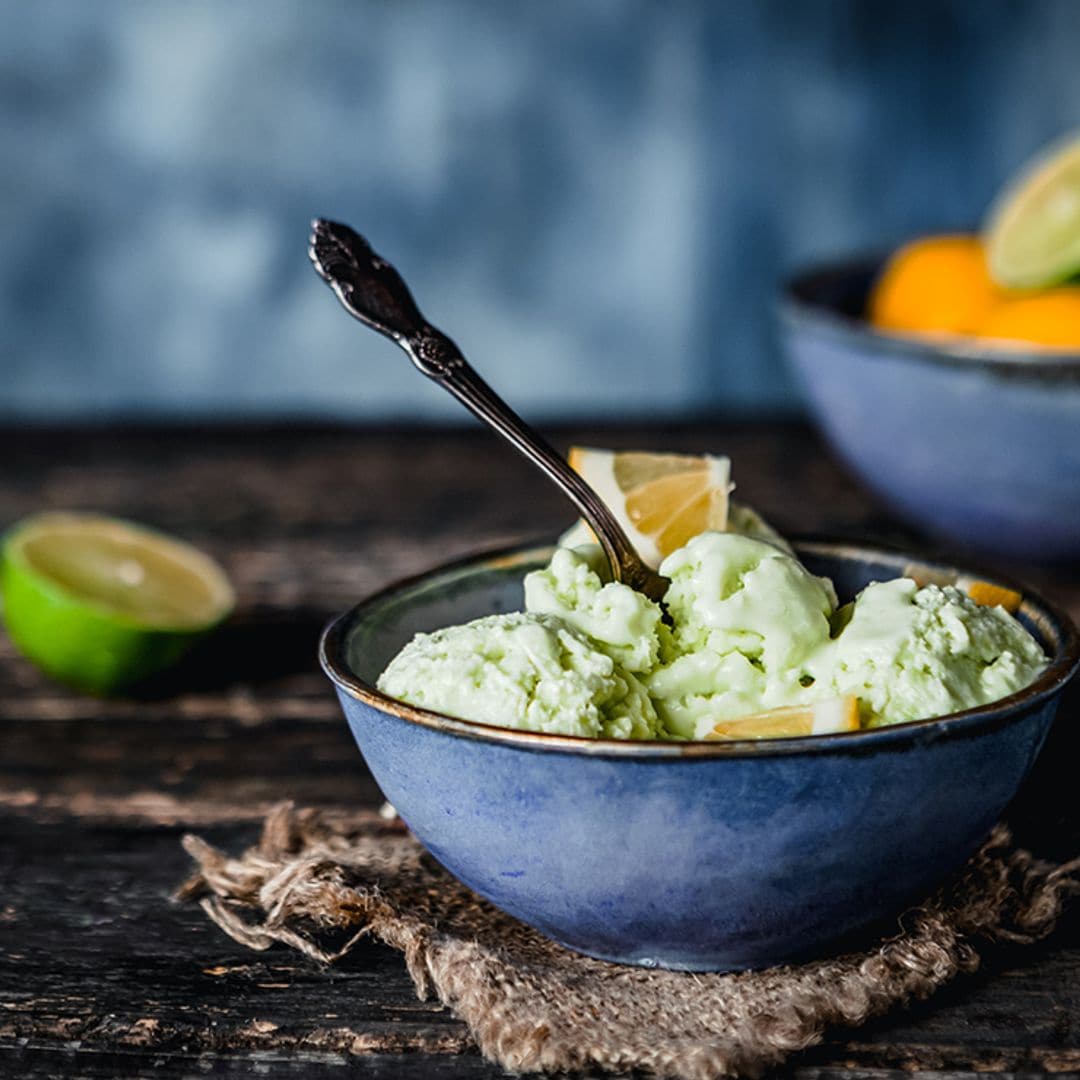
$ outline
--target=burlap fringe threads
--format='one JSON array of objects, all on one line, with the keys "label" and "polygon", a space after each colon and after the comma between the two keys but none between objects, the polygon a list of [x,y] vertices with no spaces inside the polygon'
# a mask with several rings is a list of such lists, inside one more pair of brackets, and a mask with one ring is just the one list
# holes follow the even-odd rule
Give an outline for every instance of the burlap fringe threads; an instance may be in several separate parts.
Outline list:
[{"label": "burlap fringe threads", "polygon": [[[325,963],[338,960],[369,934],[401,951],[421,1000],[436,996],[467,1024],[483,1055],[512,1072],[635,1071],[682,1080],[757,1075],[793,1053],[819,1043],[829,1026],[855,1027],[901,1004],[927,997],[958,974],[978,969],[980,942],[1032,943],[1050,933],[1068,896],[1080,890],[1080,859],[1055,867],[1012,847],[1009,832],[1000,825],[958,876],[925,903],[901,916],[900,932],[874,949],[801,965],[735,974],[692,974],[624,967],[586,958],[554,944],[477,897],[433,861],[400,825],[371,815],[338,819],[283,803],[268,814],[259,843],[234,859],[192,835],[183,839],[199,870],[177,893],[183,899],[199,898],[204,910],[232,939],[259,951],[279,942]],[[320,943],[331,931],[348,938],[331,950]]]}]

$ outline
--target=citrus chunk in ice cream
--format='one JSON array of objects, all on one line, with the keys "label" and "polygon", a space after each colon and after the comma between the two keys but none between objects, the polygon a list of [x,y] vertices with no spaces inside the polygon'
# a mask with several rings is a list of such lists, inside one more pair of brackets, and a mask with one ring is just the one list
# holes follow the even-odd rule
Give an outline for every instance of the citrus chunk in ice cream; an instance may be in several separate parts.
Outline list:
[{"label": "citrus chunk in ice cream", "polygon": [[654,566],[697,534],[709,530],[723,531],[727,525],[730,485],[730,460],[722,456],[655,453],[572,447],[569,454],[569,463],[597,492],[618,520],[644,560]]},{"label": "citrus chunk in ice cream", "polygon": [[705,740],[778,738],[826,734],[859,730],[858,700],[852,694],[807,705],[783,707],[717,723],[705,737]]},{"label": "citrus chunk in ice cream", "polygon": [[198,638],[224,619],[234,605],[234,592],[223,570],[213,560],[187,543],[127,522],[90,514],[46,513],[21,522],[4,538],[1,577],[5,624],[16,646],[47,673],[77,687],[102,694],[139,681],[174,663]]},{"label": "citrus chunk in ice cream", "polygon": [[1023,595],[1018,591],[968,575],[933,571],[917,564],[909,564],[904,570],[902,576],[914,580],[920,588],[932,584],[942,587],[951,585],[964,592],[977,604],[990,607],[1002,607],[1010,614],[1015,614],[1019,609],[1023,601]]},{"label": "citrus chunk in ice cream", "polygon": [[1019,608],[1023,600],[1022,594],[1017,591],[980,580],[972,580],[963,587],[970,598],[979,605],[991,607],[1001,607],[1010,614],[1014,614]]}]

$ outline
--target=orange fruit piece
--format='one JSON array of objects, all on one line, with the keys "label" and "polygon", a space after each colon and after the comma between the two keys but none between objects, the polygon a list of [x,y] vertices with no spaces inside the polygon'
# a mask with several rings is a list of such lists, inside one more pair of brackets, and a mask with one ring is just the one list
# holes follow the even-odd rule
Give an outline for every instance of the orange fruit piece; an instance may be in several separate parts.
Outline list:
[{"label": "orange fruit piece", "polygon": [[1001,297],[1001,291],[990,278],[984,246],[977,236],[962,234],[948,234],[922,238],[906,245],[893,254],[876,282],[868,304],[868,319],[878,329],[906,333],[973,333],[982,325]]},{"label": "orange fruit piece", "polygon": [[941,587],[952,586],[965,592],[975,602],[984,606],[1000,606],[1013,615],[1021,605],[1024,598],[1020,592],[966,575],[957,575],[933,571],[917,564],[910,564],[905,567],[901,576],[914,580],[920,588],[933,584]]},{"label": "orange fruit piece", "polygon": [[1005,299],[988,313],[977,329],[977,336],[1018,344],[1080,351],[1080,288],[1064,287],[1036,293],[1020,294],[1010,299]]},{"label": "orange fruit piece", "polygon": [[854,731],[859,729],[859,715],[858,700],[853,694],[808,705],[777,708],[717,723],[705,737],[709,740],[778,738]]},{"label": "orange fruit piece", "polygon": [[1022,594],[1014,590],[979,580],[973,580],[966,583],[966,593],[977,603],[984,606],[1000,606],[1011,614],[1015,614],[1022,602]]}]

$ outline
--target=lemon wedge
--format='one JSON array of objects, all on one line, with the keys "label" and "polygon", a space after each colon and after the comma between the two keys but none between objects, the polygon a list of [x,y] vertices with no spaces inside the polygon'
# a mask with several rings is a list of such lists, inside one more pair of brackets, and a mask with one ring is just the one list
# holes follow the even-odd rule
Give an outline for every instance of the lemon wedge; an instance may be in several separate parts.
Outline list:
[{"label": "lemon wedge", "polygon": [[615,516],[644,560],[655,568],[667,555],[681,547],[694,536],[709,530],[724,531],[728,523],[730,480],[730,460],[723,456],[623,451],[574,447],[569,452],[569,463],[597,492]]},{"label": "lemon wedge", "polygon": [[752,739],[779,738],[855,731],[859,729],[859,716],[858,699],[851,694],[805,706],[794,706],[773,709],[717,723],[705,737],[705,740]]}]

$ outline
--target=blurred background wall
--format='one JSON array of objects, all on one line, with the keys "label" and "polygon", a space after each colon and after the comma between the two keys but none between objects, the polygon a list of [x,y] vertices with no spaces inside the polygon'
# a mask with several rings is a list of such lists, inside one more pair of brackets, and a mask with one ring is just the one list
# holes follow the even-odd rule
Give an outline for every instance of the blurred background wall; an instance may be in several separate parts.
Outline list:
[{"label": "blurred background wall", "polygon": [[779,279],[807,260],[892,244],[916,231],[974,225],[1004,177],[1047,140],[1080,123],[1080,4],[1074,0],[964,0],[880,4],[871,0],[547,0],[543,4],[486,0],[0,0],[0,355],[4,372],[0,412],[10,418],[248,415],[461,419],[460,409],[413,373],[395,348],[349,320],[311,270],[305,255],[307,221],[315,214],[348,220],[402,270],[431,319],[444,327],[497,386],[532,418],[682,416],[798,408],[776,347],[769,314]]}]

